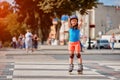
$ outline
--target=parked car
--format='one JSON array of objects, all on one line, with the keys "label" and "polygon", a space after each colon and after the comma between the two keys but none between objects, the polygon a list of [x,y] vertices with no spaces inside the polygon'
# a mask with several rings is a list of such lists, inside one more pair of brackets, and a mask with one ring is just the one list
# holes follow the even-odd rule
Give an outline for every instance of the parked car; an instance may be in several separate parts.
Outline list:
[{"label": "parked car", "polygon": [[[120,34],[117,34],[115,35],[116,41],[114,45],[114,48],[116,48],[120,49]],[[103,35],[102,34],[101,39],[107,39],[110,43],[110,41],[111,35]],[[111,43],[110,44],[110,46],[112,46]]]},{"label": "parked car", "polygon": [[106,39],[99,39],[99,41],[98,39],[93,47],[97,49],[111,49],[109,41]]}]

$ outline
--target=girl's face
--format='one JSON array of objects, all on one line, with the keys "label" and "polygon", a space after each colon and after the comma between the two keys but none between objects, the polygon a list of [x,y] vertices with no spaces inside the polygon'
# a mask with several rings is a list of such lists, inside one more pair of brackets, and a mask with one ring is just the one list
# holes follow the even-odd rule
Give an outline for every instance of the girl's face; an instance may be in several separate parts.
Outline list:
[{"label": "girl's face", "polygon": [[74,26],[76,26],[78,23],[77,19],[72,19],[71,21],[71,25]]}]

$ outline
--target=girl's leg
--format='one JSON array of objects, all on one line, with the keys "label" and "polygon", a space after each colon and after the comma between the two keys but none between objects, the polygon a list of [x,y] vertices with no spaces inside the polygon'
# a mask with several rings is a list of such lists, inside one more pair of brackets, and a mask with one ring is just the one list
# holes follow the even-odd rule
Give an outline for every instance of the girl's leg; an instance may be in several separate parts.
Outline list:
[{"label": "girl's leg", "polygon": [[78,63],[81,64],[82,64],[82,58],[80,53],[81,51],[81,46],[82,48],[81,43],[80,41],[76,43],[75,48],[76,54],[77,52],[76,56],[78,59]]},{"label": "girl's leg", "polygon": [[77,53],[78,63],[81,64],[82,64],[82,58],[80,53]]},{"label": "girl's leg", "polygon": [[78,74],[82,74],[83,69],[82,58],[80,53],[77,53],[78,63],[78,71],[77,69]]},{"label": "girl's leg", "polygon": [[73,64],[74,55],[74,51],[72,51],[70,52],[69,63],[72,64]]},{"label": "girl's leg", "polygon": [[74,52],[72,51],[70,52],[69,63],[69,72],[72,72],[74,67],[73,61],[74,57]]},{"label": "girl's leg", "polygon": [[78,73],[82,73],[83,69],[82,61],[82,57],[80,53],[81,49],[82,46],[81,46],[79,42],[78,43],[76,46],[76,54],[77,52],[76,56],[78,59],[78,71],[77,69]]},{"label": "girl's leg", "polygon": [[74,52],[75,48],[74,43],[69,43],[69,47],[68,45],[69,49],[69,55],[70,53],[69,58],[69,65],[70,63],[69,68],[69,72],[73,72],[72,71],[74,67],[73,62],[74,56]]}]

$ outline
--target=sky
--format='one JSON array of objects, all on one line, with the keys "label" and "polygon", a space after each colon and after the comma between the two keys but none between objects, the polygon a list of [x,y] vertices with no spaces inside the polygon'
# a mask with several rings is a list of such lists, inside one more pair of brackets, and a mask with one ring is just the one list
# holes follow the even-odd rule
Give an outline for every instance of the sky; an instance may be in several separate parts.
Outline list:
[{"label": "sky", "polygon": [[99,0],[99,2],[102,2],[106,5],[119,5],[120,7],[120,0]]},{"label": "sky", "polygon": [[[120,0],[99,0],[99,2],[103,2],[105,6],[106,5],[119,5],[120,7]],[[14,0],[0,0],[1,1],[7,1],[11,3],[11,5]]]}]

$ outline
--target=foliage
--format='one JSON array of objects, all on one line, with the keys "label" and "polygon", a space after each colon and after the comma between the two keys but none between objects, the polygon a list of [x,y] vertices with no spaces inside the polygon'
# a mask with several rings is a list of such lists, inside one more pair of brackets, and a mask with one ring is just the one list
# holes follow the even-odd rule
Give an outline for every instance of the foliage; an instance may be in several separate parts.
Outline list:
[{"label": "foliage", "polygon": [[39,34],[39,37],[43,40],[47,39],[50,28],[50,27],[52,24],[52,19],[56,17],[60,18],[62,14],[69,14],[69,15],[73,12],[77,10],[80,11],[81,14],[83,14],[87,13],[87,9],[91,9],[92,7],[96,6],[96,4],[98,0],[15,0],[15,6],[12,6],[7,2],[6,1],[0,2],[0,34],[0,39],[3,41],[10,40],[12,35],[19,35],[19,33],[25,33],[26,28],[31,28],[33,33],[35,33]]},{"label": "foliage", "polygon": [[31,29],[32,27],[33,32],[37,31],[35,32],[39,33],[38,31],[40,28],[41,34],[40,36],[44,35],[45,38],[46,32],[48,35],[49,31],[50,28],[49,27],[51,24],[50,20],[50,16],[53,16],[54,18],[54,15],[58,17],[59,17],[63,14],[71,14],[71,12],[78,10],[80,10],[81,15],[82,14],[86,13],[87,8],[88,9],[90,9],[94,6],[96,6],[96,4],[97,0],[15,0],[16,2],[16,8],[19,9],[19,15],[20,13],[18,20],[19,22],[23,22],[24,21],[28,26],[29,24]]},{"label": "foliage", "polygon": [[6,17],[7,19],[7,26],[6,30],[8,30],[12,36],[15,35],[19,35],[21,33],[25,32],[26,26],[26,24],[22,23],[21,24],[17,21],[18,15],[16,13],[12,13],[10,14]]},{"label": "foliage", "polygon": [[1,2],[0,3],[0,40],[4,41],[2,42],[9,40],[10,40],[11,36],[9,32],[6,30],[7,24],[7,20],[6,16],[11,13],[13,12],[11,5],[7,2],[5,1]]},{"label": "foliage", "polygon": [[91,9],[95,6],[96,7],[97,0],[43,0],[39,1],[39,4],[38,5],[41,10],[45,13],[51,13],[56,12],[56,14],[61,15],[67,13],[65,14],[69,14],[74,11],[79,10],[81,14],[87,13],[85,12],[89,9]]},{"label": "foliage", "polygon": [[60,19],[61,15],[66,14],[70,14],[75,11],[77,10],[80,11],[81,14],[83,14],[87,13],[87,9],[90,9],[97,5],[96,4],[98,0],[15,0],[15,8],[19,9],[17,10],[18,14],[18,20],[20,23],[24,23],[23,22],[27,24],[28,26],[29,24],[29,29],[30,27],[33,31],[33,33],[37,33],[42,38],[47,38],[49,31],[51,23],[52,22],[50,18],[52,15],[53,19],[55,17],[59,17]]},{"label": "foliage", "polygon": [[2,20],[1,18],[0,23],[0,40],[4,42],[5,41],[9,40],[11,36],[9,32],[4,29],[6,29],[6,25],[3,18]]},{"label": "foliage", "polygon": [[13,10],[11,6],[8,2],[4,1],[2,2],[0,2],[0,18],[2,18],[6,17],[9,13],[13,12]]}]

